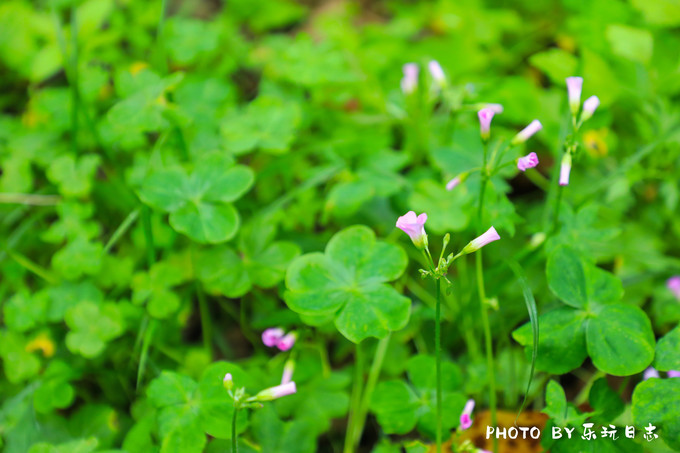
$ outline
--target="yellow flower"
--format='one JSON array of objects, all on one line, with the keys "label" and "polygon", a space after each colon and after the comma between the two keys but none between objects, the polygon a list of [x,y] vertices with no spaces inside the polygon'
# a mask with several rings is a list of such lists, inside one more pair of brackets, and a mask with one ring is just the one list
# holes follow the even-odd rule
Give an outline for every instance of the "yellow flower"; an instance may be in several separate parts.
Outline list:
[{"label": "yellow flower", "polygon": [[40,350],[45,358],[49,358],[53,356],[55,352],[55,345],[49,336],[45,333],[41,333],[32,340],[24,347],[27,352],[33,352],[37,350]]},{"label": "yellow flower", "polygon": [[138,61],[138,62],[133,63],[130,67],[130,72],[133,76],[137,74],[143,70],[149,67],[149,65],[145,62]]},{"label": "yellow flower", "polygon": [[602,157],[607,155],[608,151],[608,146],[606,140],[608,134],[608,130],[604,128],[597,130],[589,130],[583,134],[583,138],[584,144],[587,151],[591,157]]}]

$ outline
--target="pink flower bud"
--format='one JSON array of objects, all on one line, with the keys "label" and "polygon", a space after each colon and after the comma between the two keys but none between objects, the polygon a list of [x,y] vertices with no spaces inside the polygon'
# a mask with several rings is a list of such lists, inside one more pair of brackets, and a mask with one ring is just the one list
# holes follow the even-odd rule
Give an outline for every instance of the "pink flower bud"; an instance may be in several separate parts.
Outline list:
[{"label": "pink flower bud", "polygon": [[526,171],[527,169],[536,167],[539,162],[538,158],[535,152],[531,152],[531,153],[525,156],[518,159],[517,165],[518,169],[522,171]]},{"label": "pink flower bud", "polygon": [[542,125],[539,120],[534,120],[521,131],[512,139],[511,144],[515,145],[526,142],[529,138],[542,129]]},{"label": "pink flower bud", "polygon": [[415,246],[420,249],[424,249],[428,245],[427,240],[427,235],[425,231],[424,226],[427,220],[427,214],[423,213],[417,216],[414,211],[410,211],[397,219],[396,226],[399,228],[407,234],[408,234]]},{"label": "pink flower bud", "polygon": [[568,77],[566,81],[568,92],[568,96],[570,108],[573,115],[577,114],[580,107],[580,102],[583,80],[583,78],[579,77]]},{"label": "pink flower bud", "polygon": [[460,429],[465,430],[469,429],[472,425],[472,418],[471,416],[475,406],[475,402],[473,399],[469,399],[466,404],[464,408],[460,417]]},{"label": "pink flower bud", "polygon": [[278,341],[275,345],[282,351],[287,351],[291,349],[295,343],[297,336],[296,332],[290,332]]},{"label": "pink flower bud", "polygon": [[428,68],[430,73],[432,77],[440,86],[444,86],[446,83],[446,78],[442,68],[440,64],[435,60],[431,60],[428,64]]},{"label": "pink flower bud", "polygon": [[292,360],[288,360],[284,365],[283,374],[282,376],[281,385],[286,384],[292,381],[292,377],[294,372],[295,366],[295,362]]},{"label": "pink flower bud", "polygon": [[669,370],[667,373],[667,377],[670,378],[680,378],[680,371],[673,370]]},{"label": "pink flower bud", "polygon": [[492,227],[480,236],[470,242],[466,246],[462,251],[467,254],[475,252],[489,243],[501,239],[494,227]]},{"label": "pink flower bud", "polygon": [[461,183],[460,177],[458,176],[457,176],[452,179],[446,184],[446,189],[449,191],[453,190],[453,189]]},{"label": "pink flower bud", "polygon": [[570,176],[571,164],[571,155],[567,152],[562,159],[560,170],[559,185],[564,186],[568,185]]},{"label": "pink flower bud", "polygon": [[481,136],[484,141],[488,141],[490,134],[490,125],[492,120],[495,113],[492,109],[487,107],[482,109],[478,112],[478,116],[480,124],[480,132]]},{"label": "pink flower bud", "polygon": [[496,114],[499,114],[503,113],[504,109],[502,105],[497,103],[488,103],[490,104],[486,104],[485,107],[491,110]]},{"label": "pink flower bud", "polygon": [[226,373],[223,379],[223,386],[228,390],[232,390],[234,385],[233,378],[231,374],[231,373]]},{"label": "pink flower bud", "polygon": [[660,377],[658,371],[654,368],[653,367],[649,367],[644,371],[643,376],[643,380],[647,380],[653,378],[658,378]]},{"label": "pink flower bud", "polygon": [[416,90],[418,83],[419,68],[416,63],[408,63],[403,66],[403,73],[404,75],[401,81],[401,88],[403,93],[407,95],[412,93]]},{"label": "pink flower bud", "polygon": [[668,279],[666,285],[669,290],[673,293],[676,298],[680,300],[680,275],[676,275]]},{"label": "pink flower bud", "polygon": [[591,96],[584,102],[581,117],[581,121],[585,121],[591,118],[601,102],[597,96]]},{"label": "pink flower bud", "polygon": [[254,400],[259,401],[269,401],[289,395],[296,393],[296,386],[295,382],[288,382],[288,383],[265,389],[258,393],[254,398]]},{"label": "pink flower bud", "polygon": [[283,337],[285,333],[284,329],[278,328],[267,328],[262,334],[262,341],[264,345],[268,347],[272,347],[276,346]]}]

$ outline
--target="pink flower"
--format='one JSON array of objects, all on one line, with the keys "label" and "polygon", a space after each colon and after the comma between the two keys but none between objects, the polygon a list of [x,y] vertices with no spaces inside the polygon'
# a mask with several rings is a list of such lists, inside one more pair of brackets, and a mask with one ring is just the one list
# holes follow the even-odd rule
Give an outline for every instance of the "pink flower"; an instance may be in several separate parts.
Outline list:
[{"label": "pink flower", "polygon": [[416,90],[418,83],[419,68],[416,63],[408,63],[403,66],[403,73],[404,75],[401,81],[401,88],[403,93],[407,95],[412,93]]},{"label": "pink flower", "polygon": [[231,374],[232,373],[226,373],[223,379],[223,385],[227,390],[231,390],[232,389],[234,385],[233,378]]},{"label": "pink flower", "polygon": [[432,77],[440,86],[444,86],[446,83],[446,78],[443,70],[440,64],[435,60],[431,60],[428,64],[428,68],[430,73]]},{"label": "pink flower", "polygon": [[668,279],[666,285],[669,290],[673,293],[676,298],[680,300],[680,275],[676,275]]},{"label": "pink flower", "polygon": [[595,96],[591,96],[584,102],[581,117],[581,121],[585,121],[592,117],[595,111],[598,107],[600,103],[599,97]]},{"label": "pink flower", "polygon": [[573,115],[576,115],[580,107],[580,102],[583,80],[583,78],[579,77],[568,77],[566,81],[568,92],[568,96],[570,108]]},{"label": "pink flower", "polygon": [[667,377],[670,378],[680,378],[680,371],[673,370],[669,370],[667,373]]},{"label": "pink flower", "polygon": [[526,142],[529,138],[542,129],[542,125],[539,120],[534,120],[521,131],[512,139],[511,144],[515,145]]},{"label": "pink flower", "polygon": [[491,227],[484,233],[478,237],[467,244],[463,251],[463,252],[467,254],[475,252],[489,243],[501,239],[494,227]]},{"label": "pink flower", "polygon": [[531,153],[525,156],[518,159],[517,165],[518,169],[522,171],[526,171],[527,169],[536,167],[539,162],[538,158],[535,152],[531,152]]},{"label": "pink flower", "polygon": [[643,376],[643,380],[647,380],[653,378],[658,378],[660,377],[658,371],[654,368],[653,367],[649,367],[644,371]]},{"label": "pink flower", "polygon": [[420,249],[427,247],[427,235],[425,231],[424,226],[427,220],[427,214],[423,213],[417,216],[414,211],[410,211],[398,218],[395,226],[399,228],[407,234],[408,234],[415,246]]},{"label": "pink flower", "polygon": [[264,345],[268,347],[272,347],[276,346],[283,337],[285,333],[284,329],[278,328],[267,328],[262,334],[262,341]]},{"label": "pink flower", "polygon": [[295,343],[297,336],[296,332],[290,332],[278,341],[275,345],[282,351],[287,351],[291,349]]},{"label": "pink flower", "polygon": [[493,109],[487,107],[482,109],[478,111],[478,116],[480,124],[480,132],[481,136],[484,141],[488,141],[490,134],[490,125],[492,120],[495,113]]},{"label": "pink flower", "polygon": [[571,164],[571,155],[567,152],[562,159],[560,170],[559,185],[564,186],[568,185],[570,176]]},{"label": "pink flower", "polygon": [[290,395],[296,393],[296,386],[295,382],[291,382],[273,387],[265,389],[258,393],[253,399],[257,401],[269,401],[280,398],[284,396]]},{"label": "pink flower", "polygon": [[469,399],[466,404],[464,408],[460,417],[460,429],[465,430],[469,429],[473,424],[471,416],[475,406],[475,402],[473,399]]}]

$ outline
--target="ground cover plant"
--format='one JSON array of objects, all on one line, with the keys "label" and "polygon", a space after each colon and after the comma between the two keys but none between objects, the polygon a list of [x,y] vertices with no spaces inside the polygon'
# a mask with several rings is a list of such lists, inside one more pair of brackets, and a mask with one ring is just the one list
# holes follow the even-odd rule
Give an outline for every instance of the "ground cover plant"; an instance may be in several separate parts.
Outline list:
[{"label": "ground cover plant", "polygon": [[401,452],[680,452],[680,12],[677,0],[424,1],[274,0],[3,0],[0,9],[0,446],[6,453],[111,452],[210,453]]}]

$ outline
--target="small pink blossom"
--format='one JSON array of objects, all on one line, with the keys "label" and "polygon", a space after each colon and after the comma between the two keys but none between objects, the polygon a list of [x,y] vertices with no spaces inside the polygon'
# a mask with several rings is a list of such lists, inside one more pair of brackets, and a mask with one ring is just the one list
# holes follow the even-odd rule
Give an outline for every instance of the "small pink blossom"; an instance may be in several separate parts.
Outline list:
[{"label": "small pink blossom", "polygon": [[446,77],[442,68],[438,61],[432,59],[428,64],[428,68],[430,73],[432,77],[440,86],[444,86],[446,83]]},{"label": "small pink blossom", "polygon": [[493,226],[484,233],[478,237],[467,244],[463,251],[463,252],[467,254],[472,253],[478,250],[491,242],[501,239],[494,227]]},{"label": "small pink blossom", "polygon": [[644,371],[643,376],[643,380],[647,380],[653,378],[658,378],[660,377],[659,373],[655,368],[651,367],[649,367]]},{"label": "small pink blossom", "polygon": [[595,96],[591,96],[584,102],[581,117],[581,121],[585,121],[592,117],[595,111],[598,107],[600,103],[599,97]]},{"label": "small pink blossom", "polygon": [[396,226],[407,234],[408,234],[415,246],[422,250],[427,246],[427,235],[425,231],[424,226],[427,220],[427,214],[423,213],[417,216],[414,211],[410,211],[397,219]]},{"label": "small pink blossom", "polygon": [[570,176],[571,164],[571,158],[570,154],[566,153],[563,158],[561,163],[560,172],[559,185],[564,186],[568,185]]},{"label": "small pink blossom", "polygon": [[475,402],[473,399],[469,399],[466,404],[461,414],[460,419],[460,427],[461,431],[469,429],[473,423],[471,416],[475,406]]},{"label": "small pink blossom", "polygon": [[485,108],[492,110],[495,114],[499,114],[503,113],[504,110],[503,105],[496,103],[489,103],[485,105]]},{"label": "small pink blossom", "polygon": [[680,378],[680,371],[674,370],[669,370],[667,373],[667,377],[670,378]]},{"label": "small pink blossom", "polygon": [[495,113],[492,109],[487,107],[480,110],[479,109],[478,116],[480,124],[480,133],[483,140],[486,141],[489,139],[490,133],[490,128],[491,122]]},{"label": "small pink blossom", "polygon": [[526,171],[527,169],[536,167],[539,163],[538,157],[535,152],[531,152],[531,153],[525,156],[518,159],[517,165],[518,169],[522,171]]},{"label": "small pink blossom", "polygon": [[265,389],[258,393],[253,399],[257,401],[269,401],[280,398],[284,396],[290,395],[296,393],[296,386],[295,382],[291,382],[273,387]]},{"label": "small pink blossom", "polygon": [[403,66],[403,73],[404,75],[401,81],[401,88],[403,93],[407,95],[413,93],[417,88],[418,82],[419,68],[416,63],[408,63]]},{"label": "small pink blossom", "polygon": [[673,293],[676,298],[680,300],[680,275],[676,275],[668,279],[666,283],[667,288]]},{"label": "small pink blossom", "polygon": [[284,337],[285,333],[284,329],[278,328],[267,328],[262,334],[262,341],[265,346],[269,347],[273,347],[277,345],[280,340]]},{"label": "small pink blossom", "polygon": [[528,125],[513,138],[511,142],[512,145],[515,145],[526,142],[529,138],[542,129],[542,125],[539,120],[534,120]]},{"label": "small pink blossom", "polygon": [[570,108],[573,115],[577,114],[580,107],[580,101],[582,89],[583,79],[582,77],[568,77],[566,81],[568,92],[568,96]]},{"label": "small pink blossom", "polygon": [[282,351],[287,351],[291,349],[295,343],[297,336],[296,332],[290,332],[278,341],[275,345]]}]

